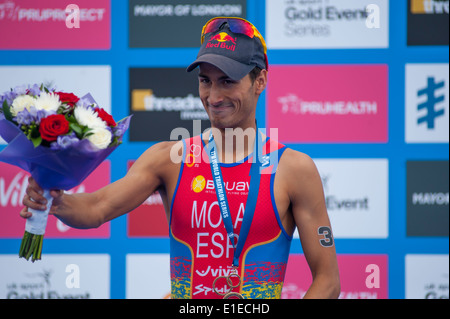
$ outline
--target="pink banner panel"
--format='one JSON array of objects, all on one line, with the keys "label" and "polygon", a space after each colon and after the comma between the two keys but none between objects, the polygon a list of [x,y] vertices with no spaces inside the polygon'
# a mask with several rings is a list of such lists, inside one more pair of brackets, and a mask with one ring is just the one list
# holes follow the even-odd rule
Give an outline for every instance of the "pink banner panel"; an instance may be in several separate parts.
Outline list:
[{"label": "pink banner panel", "polygon": [[24,0],[1,0],[0,5],[0,49],[102,49],[109,50],[111,46],[111,7],[110,0],[98,0],[94,1],[84,0],[48,0],[44,1]]},{"label": "pink banner panel", "polygon": [[282,65],[271,67],[267,93],[267,109],[268,127],[277,128],[279,140],[286,143],[386,143],[388,139],[388,65],[329,65],[309,66]]},{"label": "pink banner panel", "polygon": [[[388,299],[388,259],[387,255],[338,255],[337,257],[340,275],[341,288],[340,299]],[[291,254],[289,260],[283,288],[282,295],[282,299],[297,299],[303,297],[311,284],[312,280],[309,267],[304,255]]]}]

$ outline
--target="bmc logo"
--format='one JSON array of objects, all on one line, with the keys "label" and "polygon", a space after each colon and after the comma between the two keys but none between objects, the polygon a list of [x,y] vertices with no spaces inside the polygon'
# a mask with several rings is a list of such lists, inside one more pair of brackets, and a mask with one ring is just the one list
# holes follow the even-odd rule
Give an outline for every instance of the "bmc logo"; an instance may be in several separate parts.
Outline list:
[{"label": "bmc logo", "polygon": [[407,143],[449,143],[449,75],[448,64],[407,64],[406,69],[405,125],[405,138]]}]

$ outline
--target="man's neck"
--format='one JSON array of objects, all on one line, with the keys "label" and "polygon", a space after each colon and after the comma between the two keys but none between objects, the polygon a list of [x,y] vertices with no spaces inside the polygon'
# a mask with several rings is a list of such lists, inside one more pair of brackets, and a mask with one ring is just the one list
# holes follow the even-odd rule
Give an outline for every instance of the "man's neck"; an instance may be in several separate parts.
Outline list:
[{"label": "man's neck", "polygon": [[212,130],[220,162],[225,163],[235,163],[243,161],[246,158],[253,152],[255,143],[256,131],[256,123],[244,129],[240,127],[236,128],[213,128],[205,132],[203,139],[208,142],[211,131]]}]

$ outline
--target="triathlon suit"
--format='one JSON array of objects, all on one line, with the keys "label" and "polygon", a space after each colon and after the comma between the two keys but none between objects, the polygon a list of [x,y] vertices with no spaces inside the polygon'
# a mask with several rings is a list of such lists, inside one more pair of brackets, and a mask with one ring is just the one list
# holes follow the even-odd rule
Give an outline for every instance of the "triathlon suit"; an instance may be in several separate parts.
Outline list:
[{"label": "triathlon suit", "polygon": [[[170,249],[171,295],[173,299],[187,298],[198,299],[224,298],[213,291],[213,283],[217,277],[231,275],[234,249],[225,229],[214,186],[213,177],[204,142],[200,135],[183,141],[184,152],[177,185],[171,205],[170,224]],[[263,144],[262,155],[262,171],[255,211],[245,244],[239,259],[238,274],[242,280],[240,286],[231,290],[225,279],[217,283],[215,289],[224,294],[231,291],[242,294],[245,299],[280,299],[292,238],[285,231],[281,223],[275,203],[273,189],[274,180],[277,164],[286,147],[268,138]],[[238,163],[220,165],[235,234],[239,235],[246,203],[250,182],[249,175],[253,154]]]}]

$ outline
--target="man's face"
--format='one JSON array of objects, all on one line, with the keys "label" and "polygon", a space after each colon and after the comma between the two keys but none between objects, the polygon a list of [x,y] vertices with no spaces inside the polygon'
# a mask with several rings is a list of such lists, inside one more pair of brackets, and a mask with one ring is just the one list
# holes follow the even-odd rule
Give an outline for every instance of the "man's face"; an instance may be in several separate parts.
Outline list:
[{"label": "man's face", "polygon": [[265,87],[265,80],[262,88],[260,83],[262,79],[257,79],[253,84],[249,75],[238,81],[232,80],[218,68],[208,63],[203,63],[200,65],[199,80],[199,89],[200,97],[211,122],[212,127],[219,128],[233,128],[240,127],[244,129],[254,126],[255,120],[256,105],[259,96]]}]

